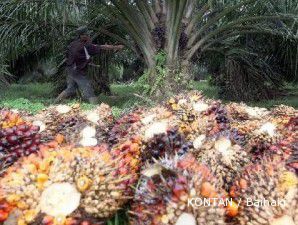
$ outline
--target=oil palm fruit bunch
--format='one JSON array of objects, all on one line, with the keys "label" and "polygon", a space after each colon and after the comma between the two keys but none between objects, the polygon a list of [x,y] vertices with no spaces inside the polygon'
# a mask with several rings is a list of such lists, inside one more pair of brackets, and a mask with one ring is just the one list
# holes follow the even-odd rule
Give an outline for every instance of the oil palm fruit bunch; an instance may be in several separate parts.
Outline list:
[{"label": "oil palm fruit bunch", "polygon": [[102,104],[92,110],[84,112],[82,110],[78,109],[69,115],[65,116],[58,128],[58,133],[64,135],[67,143],[75,143],[82,146],[94,146],[103,143],[107,142],[108,137],[108,133],[112,126],[114,122],[114,117],[113,117],[111,108],[107,104]]},{"label": "oil palm fruit bunch", "polygon": [[131,212],[130,224],[135,225],[160,225],[164,224],[171,225],[193,225],[200,224],[205,225],[225,224],[224,220],[225,208],[212,205],[200,206],[188,204],[188,199],[199,198],[201,199],[215,197],[213,198],[224,199],[224,197],[217,188],[216,182],[212,177],[208,169],[204,166],[199,165],[193,157],[189,154],[182,157],[166,157],[159,160],[152,164],[148,164],[142,171],[140,180],[135,195],[134,202],[132,203]]},{"label": "oil palm fruit bunch", "polygon": [[[200,92],[191,92],[187,94],[182,94],[172,98],[168,101],[167,105],[170,111],[172,111],[174,115],[176,115],[181,132],[185,135],[188,140],[193,140],[199,135],[204,134],[208,134],[218,130],[216,115],[210,116],[209,108],[212,101],[204,99],[204,98]],[[220,117],[217,118],[220,120]]]},{"label": "oil palm fruit bunch", "polygon": [[288,116],[293,117],[297,116],[297,110],[295,110],[295,108],[289,106],[283,105],[277,105],[279,106],[275,106],[271,111],[271,114],[277,116]]},{"label": "oil palm fruit bunch", "polygon": [[82,118],[79,116],[80,106],[77,104],[73,106],[63,105],[52,106],[44,110],[43,111],[32,118],[33,122],[33,124],[39,125],[41,129],[42,138],[45,142],[46,141],[54,140],[56,135],[64,129],[70,128],[68,129],[72,130],[70,129],[75,126],[77,123],[82,121]]},{"label": "oil palm fruit bunch", "polygon": [[117,164],[118,168],[119,169],[115,170],[112,174],[118,177],[125,176],[128,174],[130,175],[129,179],[124,180],[120,183],[117,185],[124,186],[125,188],[125,193],[126,195],[130,195],[133,193],[133,189],[128,187],[132,187],[136,184],[139,177],[139,172],[141,164],[141,141],[140,137],[136,136],[133,136],[128,140],[124,142],[113,147],[110,152],[113,158],[118,160]]},{"label": "oil palm fruit bunch", "polygon": [[[277,129],[281,135],[282,137],[286,137],[290,134],[289,133],[294,131],[294,132],[298,130],[297,119],[298,121],[298,110],[295,110],[294,108],[282,105],[275,107],[271,112],[271,116],[270,120],[271,122],[276,124],[277,125]],[[295,120],[296,122],[296,129],[295,126]]]},{"label": "oil palm fruit bunch", "polygon": [[[120,208],[125,204],[130,196],[126,195],[128,187],[125,182],[130,180],[132,175],[122,171],[118,164],[122,159],[124,155],[120,155],[116,158],[104,145],[96,148],[86,147],[77,148],[69,147],[50,149],[40,151],[38,155],[34,154],[28,157],[24,157],[7,170],[5,176],[0,179],[0,198],[3,203],[0,207],[8,207],[5,212],[9,212],[6,218],[1,218],[5,225],[8,220],[12,224],[60,224],[64,225],[69,224],[90,224],[96,221],[100,221],[110,217]],[[10,206],[13,210],[8,210]]]},{"label": "oil palm fruit bunch", "polygon": [[247,106],[243,103],[237,104],[239,103],[230,103],[226,105],[227,111],[229,115],[229,119],[230,118],[235,121],[241,121],[248,120],[249,118],[249,113],[247,111]]},{"label": "oil palm fruit bunch", "polygon": [[261,121],[256,119],[251,119],[253,120],[237,121],[232,121],[231,124],[230,123],[232,129],[236,129],[239,133],[245,136],[248,142],[249,136],[253,131],[254,131],[260,127],[260,125]]},{"label": "oil palm fruit bunch", "polygon": [[139,130],[143,137],[144,141],[147,141],[154,137],[154,136],[159,134],[166,133],[167,129],[168,129],[172,128],[178,125],[178,121],[176,116],[166,108],[161,106],[160,106],[149,110],[141,115],[141,126]]},{"label": "oil palm fruit bunch", "polygon": [[1,110],[0,113],[0,128],[4,129],[6,128],[10,128],[24,123],[24,121],[19,115],[19,114],[9,110]]},{"label": "oil palm fruit bunch", "polygon": [[279,142],[274,145],[270,146],[269,152],[273,152],[281,156],[286,163],[287,166],[294,171],[298,172],[298,144],[297,139],[298,141],[298,136],[297,121],[293,117],[289,122],[285,127],[285,128],[287,135],[284,136]]},{"label": "oil palm fruit bunch", "polygon": [[254,158],[262,158],[264,154],[270,153],[270,151],[268,151],[272,145],[278,143],[281,139],[282,137],[278,129],[276,124],[269,121],[270,122],[264,121],[265,122],[262,121],[257,129],[253,131],[249,134],[249,139],[247,147]]},{"label": "oil palm fruit bunch", "polygon": [[117,120],[112,128],[109,133],[109,136],[108,141],[111,145],[119,143],[122,140],[128,138],[136,132],[138,128],[141,124],[140,122],[141,118],[140,113],[141,115],[141,111],[136,111],[134,112],[124,116]]},{"label": "oil palm fruit bunch", "polygon": [[298,224],[298,180],[297,175],[285,169],[282,162],[273,160],[266,159],[262,164],[255,164],[248,166],[242,174],[237,178],[234,186],[232,187],[230,192],[231,196],[238,200],[239,208],[239,213],[236,219],[236,224],[244,225],[248,224],[257,225],[294,225]]},{"label": "oil palm fruit bunch", "polygon": [[198,161],[200,163],[204,164],[209,167],[213,175],[217,178],[218,184],[223,188],[228,191],[234,180],[241,172],[244,167],[249,164],[250,161],[248,155],[241,146],[237,144],[227,137],[223,136],[214,138],[209,138],[201,137],[201,144],[195,144],[195,149],[193,153]]},{"label": "oil palm fruit bunch", "polygon": [[12,164],[20,158],[20,157],[27,156],[38,151],[41,137],[38,133],[39,131],[39,126],[34,126],[29,123],[24,121],[18,114],[8,111],[2,112],[1,111],[1,115],[0,144],[0,174],[8,166]]},{"label": "oil palm fruit bunch", "polygon": [[182,155],[187,153],[191,151],[192,147],[192,142],[186,140],[184,135],[180,133],[178,127],[173,127],[175,128],[170,128],[164,133],[159,134],[155,134],[153,138],[143,144],[142,155],[142,161],[151,161],[152,163],[152,160],[157,159],[166,155],[173,155],[177,154],[181,156]]},{"label": "oil palm fruit bunch", "polygon": [[226,109],[224,105],[219,101],[214,101],[216,102],[212,102],[209,109],[207,111],[207,115],[214,116],[215,120],[217,123],[218,127],[215,128],[218,128],[214,131],[216,132],[218,130],[224,130],[230,127],[229,122],[230,124],[230,119],[228,118],[228,114]]},{"label": "oil palm fruit bunch", "polygon": [[242,103],[230,103],[226,105],[226,108],[228,112],[230,118],[234,121],[243,121],[248,120],[261,119],[269,115],[271,113],[266,109],[265,108],[253,107],[247,106],[246,104]]}]

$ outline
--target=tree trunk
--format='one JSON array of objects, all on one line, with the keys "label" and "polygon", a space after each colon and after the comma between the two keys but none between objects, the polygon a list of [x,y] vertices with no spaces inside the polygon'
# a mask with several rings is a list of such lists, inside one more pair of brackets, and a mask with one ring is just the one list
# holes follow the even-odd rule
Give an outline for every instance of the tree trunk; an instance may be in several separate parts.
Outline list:
[{"label": "tree trunk", "polygon": [[171,65],[167,65],[163,67],[158,66],[154,68],[149,69],[150,73],[149,74],[149,84],[151,87],[151,94],[154,99],[162,99],[167,98],[172,95],[183,91],[184,90],[188,89],[190,82],[192,79],[192,73],[190,69],[190,63],[187,62],[182,65],[180,65],[177,63]]}]

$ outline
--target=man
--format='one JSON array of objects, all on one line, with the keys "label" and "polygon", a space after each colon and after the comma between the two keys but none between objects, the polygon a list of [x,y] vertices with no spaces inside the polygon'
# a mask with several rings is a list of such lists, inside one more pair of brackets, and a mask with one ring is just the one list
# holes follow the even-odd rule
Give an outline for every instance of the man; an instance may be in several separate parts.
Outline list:
[{"label": "man", "polygon": [[82,27],[77,30],[79,38],[71,43],[70,44],[67,49],[66,61],[67,81],[67,88],[56,98],[55,103],[57,103],[64,99],[73,95],[76,93],[76,90],[78,87],[84,99],[88,100],[92,104],[97,104],[97,98],[94,93],[91,83],[87,76],[87,65],[91,62],[90,57],[99,54],[103,50],[119,50],[123,48],[123,45],[119,45],[115,46],[111,45],[97,45],[93,44],[89,35],[86,27]]}]

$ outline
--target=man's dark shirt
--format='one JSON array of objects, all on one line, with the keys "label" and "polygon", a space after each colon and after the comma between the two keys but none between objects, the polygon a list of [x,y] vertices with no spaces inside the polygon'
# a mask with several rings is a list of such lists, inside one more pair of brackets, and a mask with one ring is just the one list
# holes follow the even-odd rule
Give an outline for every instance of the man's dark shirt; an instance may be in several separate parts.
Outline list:
[{"label": "man's dark shirt", "polygon": [[98,45],[92,44],[90,41],[89,43],[83,42],[80,40],[76,40],[72,42],[71,42],[67,49],[67,53],[66,55],[67,59],[66,64],[67,62],[67,66],[75,66],[77,70],[86,70],[87,68],[88,63],[90,63],[90,58],[89,61],[86,57],[86,54],[84,48],[85,47],[88,52],[89,55],[92,56],[96,55],[100,53],[100,48]]}]

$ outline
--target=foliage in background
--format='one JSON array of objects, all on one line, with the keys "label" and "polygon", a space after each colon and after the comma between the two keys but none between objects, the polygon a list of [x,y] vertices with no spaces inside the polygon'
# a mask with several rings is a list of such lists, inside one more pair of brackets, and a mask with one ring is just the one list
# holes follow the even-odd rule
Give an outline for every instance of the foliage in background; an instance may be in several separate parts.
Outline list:
[{"label": "foliage in background", "polygon": [[[178,91],[187,88],[194,75],[193,64],[209,68],[210,73],[222,79],[214,83],[219,84],[223,97],[232,98],[237,93],[237,99],[246,100],[258,95],[258,99],[272,97],[271,93],[278,91],[279,87],[274,80],[281,79],[279,83],[297,81],[297,55],[297,1],[293,0],[232,0],[228,1],[214,0],[181,0],[132,1],[116,0],[111,1],[97,0],[76,0],[70,1],[62,0],[54,1],[46,0],[41,2],[32,0],[5,0],[0,2],[0,39],[1,43],[0,80],[4,81],[4,73],[11,72],[18,79],[30,69],[38,66],[41,59],[54,58],[56,65],[60,66],[57,74],[54,78],[60,86],[60,91],[66,83],[60,81],[64,79],[62,63],[65,47],[75,36],[73,31],[80,25],[87,25],[97,43],[123,43],[129,48],[121,54],[110,54],[108,62],[104,62],[99,59],[95,60],[95,64],[102,64],[100,70],[92,69],[91,73],[95,86],[99,83],[109,83],[111,78],[107,69],[111,65],[123,65],[125,72],[125,81],[138,78],[143,72],[144,64],[148,69],[146,81],[151,88],[149,92],[153,95],[164,96],[169,93]],[[165,52],[166,60],[161,70],[157,64],[156,58],[160,52]],[[238,82],[228,82],[236,77]],[[250,96],[245,95],[248,91],[252,91]],[[262,94],[255,95],[260,89]],[[264,67],[266,71],[257,71]],[[229,94],[226,90],[235,90]],[[7,75],[5,80],[12,80]],[[250,87],[245,89],[238,87]]]},{"label": "foliage in background", "polygon": [[[52,55],[56,57],[63,55],[64,51],[61,51],[61,46],[63,50],[65,39],[70,31],[69,27],[73,26],[75,22],[73,21],[79,21],[78,6],[74,4],[68,4],[69,1],[60,0],[58,1],[47,0],[43,1],[13,0],[4,0],[0,2],[0,38],[1,44],[0,49],[2,61],[4,60],[9,62],[11,72],[15,75],[22,75],[26,71],[37,65],[40,58]],[[3,68],[6,64],[0,63],[0,68]]]},{"label": "foliage in background", "polygon": [[[240,35],[232,37],[223,42],[219,42],[212,48],[204,54],[204,63],[208,68],[213,78],[211,83],[220,87],[220,97],[229,100],[256,101],[264,99],[271,99],[283,94],[284,85],[288,82],[293,82],[297,81],[298,75],[298,19],[298,2],[290,0],[286,1],[269,1],[264,9],[260,9],[259,13],[270,13],[282,16],[270,22],[264,20],[260,25],[265,23],[269,24],[274,32],[272,35],[266,35],[261,33],[257,36],[255,32],[250,32]],[[281,17],[292,17],[292,20],[282,20]],[[231,17],[238,17],[237,14],[232,14]]]},{"label": "foliage in background", "polygon": [[[152,93],[159,95],[164,95],[163,91],[168,90],[177,91],[181,90],[180,84],[184,90],[193,76],[190,66],[193,62],[198,63],[202,62],[206,52],[212,52],[220,46],[226,53],[226,48],[236,43],[247,34],[273,36],[278,36],[282,39],[288,40],[296,38],[295,34],[292,29],[286,26],[280,27],[276,26],[277,22],[283,24],[289,20],[288,24],[295,23],[297,16],[290,10],[281,11],[273,1],[248,0],[220,1],[210,1],[204,0],[196,1],[192,0],[174,1],[165,0],[149,1],[130,1],[112,0],[113,5],[108,4],[115,18],[117,18],[126,30],[129,35],[127,41],[132,42],[133,50],[144,59],[148,69],[147,76],[148,84],[152,87],[156,87],[155,82],[160,82],[160,78],[164,77],[164,88]],[[155,57],[162,50],[167,54],[166,65],[167,69],[165,74],[158,74]],[[182,82],[176,82],[173,78],[175,74],[183,74]],[[293,9],[295,5],[294,1],[290,2],[283,2],[289,9]],[[263,97],[267,97],[268,93],[264,93]],[[260,66],[253,65],[254,69]],[[245,50],[250,54],[249,49]],[[235,58],[240,58],[241,54]],[[250,79],[254,79],[253,75]],[[256,62],[258,64],[262,62]]]}]

